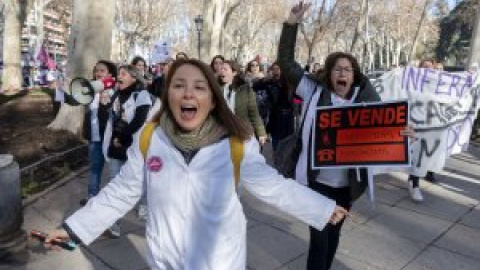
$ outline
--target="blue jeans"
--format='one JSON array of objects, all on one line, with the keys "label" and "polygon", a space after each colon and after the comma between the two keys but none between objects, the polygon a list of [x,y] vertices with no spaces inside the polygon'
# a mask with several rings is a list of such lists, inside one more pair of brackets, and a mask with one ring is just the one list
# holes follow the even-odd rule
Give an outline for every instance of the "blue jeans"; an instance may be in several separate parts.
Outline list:
[{"label": "blue jeans", "polygon": [[120,171],[122,167],[126,162],[121,160],[115,159],[112,158],[108,163],[109,167],[109,174],[110,180],[114,178]]},{"label": "blue jeans", "polygon": [[88,197],[92,197],[97,195],[99,193],[102,173],[104,165],[104,157],[102,151],[102,142],[90,142],[88,150],[89,150],[89,170],[90,172],[88,186]]}]

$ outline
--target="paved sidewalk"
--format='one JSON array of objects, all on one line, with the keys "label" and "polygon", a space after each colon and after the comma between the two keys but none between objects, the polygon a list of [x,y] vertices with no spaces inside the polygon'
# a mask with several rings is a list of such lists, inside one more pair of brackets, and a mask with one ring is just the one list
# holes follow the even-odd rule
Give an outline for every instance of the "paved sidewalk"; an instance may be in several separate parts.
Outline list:
[{"label": "paved sidewalk", "polygon": [[[480,148],[476,147],[469,152],[450,159],[443,173],[436,175],[440,183],[436,185],[421,182],[424,193],[425,201],[420,204],[413,203],[407,193],[405,180],[408,176],[400,172],[376,177],[377,202],[374,210],[366,196],[359,200],[353,209],[354,217],[348,220],[344,227],[339,249],[332,269],[337,270],[357,269],[366,270],[451,270],[455,269],[470,270],[480,270]],[[245,192],[242,198],[248,219],[248,270],[284,270],[305,269],[309,235],[307,226],[263,204]],[[123,236],[118,239],[100,238],[88,247],[82,247],[73,252],[47,252],[34,241],[30,242],[29,261],[25,266],[0,265],[0,269],[18,270],[22,269],[41,270],[59,269],[134,270],[148,269],[145,259],[146,249],[143,234],[145,224],[137,219],[134,212],[130,212],[122,221]],[[86,193],[87,174],[83,173],[63,186],[49,193],[25,209],[25,225],[25,230],[54,228],[66,217],[79,208],[78,202]]]}]

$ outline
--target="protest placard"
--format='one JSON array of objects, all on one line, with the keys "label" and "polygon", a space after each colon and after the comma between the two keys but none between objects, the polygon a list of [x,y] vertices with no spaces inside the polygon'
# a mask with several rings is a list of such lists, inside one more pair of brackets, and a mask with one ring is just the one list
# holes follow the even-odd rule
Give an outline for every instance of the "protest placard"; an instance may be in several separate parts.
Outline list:
[{"label": "protest placard", "polygon": [[410,166],[410,155],[408,138],[399,134],[408,124],[409,103],[404,101],[357,104],[345,106],[319,107],[316,112],[311,157],[313,169],[341,167],[390,166]]},{"label": "protest placard", "polygon": [[158,63],[162,63],[166,62],[167,59],[171,57],[172,51],[173,50],[171,45],[168,41],[164,41],[158,40],[160,41],[155,42],[152,48],[151,56],[151,60],[154,64]]}]

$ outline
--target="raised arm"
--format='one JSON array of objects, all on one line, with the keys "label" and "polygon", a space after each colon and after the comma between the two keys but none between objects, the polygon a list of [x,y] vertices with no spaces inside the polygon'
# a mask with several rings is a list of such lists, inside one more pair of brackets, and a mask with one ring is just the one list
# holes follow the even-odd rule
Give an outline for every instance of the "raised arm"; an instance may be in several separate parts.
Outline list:
[{"label": "raised arm", "polygon": [[304,4],[302,0],[300,3],[292,7],[290,14],[286,22],[283,23],[283,26],[278,49],[277,62],[279,65],[289,84],[296,88],[298,85],[305,72],[303,68],[296,62],[294,58],[295,54],[295,48],[299,22],[302,20],[304,14],[309,8],[312,5],[308,3]]}]

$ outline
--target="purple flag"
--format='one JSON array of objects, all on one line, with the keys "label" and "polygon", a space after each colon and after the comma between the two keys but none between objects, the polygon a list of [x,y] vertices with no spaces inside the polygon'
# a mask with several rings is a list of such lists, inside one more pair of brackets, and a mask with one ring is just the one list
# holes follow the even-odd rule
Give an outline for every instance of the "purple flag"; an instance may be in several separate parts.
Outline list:
[{"label": "purple flag", "polygon": [[45,66],[47,64],[48,58],[48,54],[46,49],[45,44],[42,44],[42,45],[36,57],[40,64],[40,66]]}]

